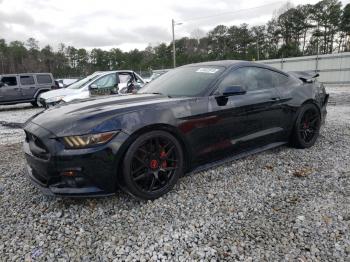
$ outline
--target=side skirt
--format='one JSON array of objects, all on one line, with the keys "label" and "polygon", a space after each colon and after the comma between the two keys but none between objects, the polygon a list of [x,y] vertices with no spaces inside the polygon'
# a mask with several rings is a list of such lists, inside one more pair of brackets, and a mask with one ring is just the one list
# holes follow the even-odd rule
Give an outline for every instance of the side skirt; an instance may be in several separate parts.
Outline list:
[{"label": "side skirt", "polygon": [[287,142],[275,142],[277,143],[272,143],[265,146],[261,147],[251,150],[235,155],[227,157],[223,159],[206,164],[197,167],[191,171],[186,174],[186,175],[190,175],[190,174],[199,172],[207,170],[233,161],[236,160],[255,154],[274,148],[287,144]]},{"label": "side skirt", "polygon": [[0,102],[0,105],[13,105],[23,103],[28,103],[37,101],[34,99],[27,99],[25,100],[15,100],[3,102]]}]

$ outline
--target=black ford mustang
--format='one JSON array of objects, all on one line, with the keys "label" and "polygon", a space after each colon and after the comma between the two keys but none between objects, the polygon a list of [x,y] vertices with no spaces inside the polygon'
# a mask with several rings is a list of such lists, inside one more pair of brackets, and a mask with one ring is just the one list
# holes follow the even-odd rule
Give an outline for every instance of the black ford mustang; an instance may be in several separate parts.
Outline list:
[{"label": "black ford mustang", "polygon": [[154,199],[170,191],[181,175],[192,170],[206,167],[252,153],[289,143],[298,148],[307,148],[314,144],[318,136],[321,125],[325,120],[328,97],[323,86],[307,74],[289,74],[261,64],[239,61],[218,61],[187,65],[170,71],[147,85],[134,95],[99,97],[57,106],[43,112],[28,120],[24,128],[26,135],[24,150],[28,165],[28,175],[34,183],[46,193],[64,196],[90,196],[113,194],[119,187],[140,199]]}]

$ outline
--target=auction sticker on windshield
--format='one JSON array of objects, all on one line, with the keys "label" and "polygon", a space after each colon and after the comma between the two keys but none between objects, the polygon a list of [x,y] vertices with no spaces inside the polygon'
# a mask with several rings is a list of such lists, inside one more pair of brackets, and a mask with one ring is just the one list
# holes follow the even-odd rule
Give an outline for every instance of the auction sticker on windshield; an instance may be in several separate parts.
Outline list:
[{"label": "auction sticker on windshield", "polygon": [[199,68],[199,69],[195,71],[198,73],[206,73],[215,74],[218,70],[219,72],[219,69],[213,68]]}]

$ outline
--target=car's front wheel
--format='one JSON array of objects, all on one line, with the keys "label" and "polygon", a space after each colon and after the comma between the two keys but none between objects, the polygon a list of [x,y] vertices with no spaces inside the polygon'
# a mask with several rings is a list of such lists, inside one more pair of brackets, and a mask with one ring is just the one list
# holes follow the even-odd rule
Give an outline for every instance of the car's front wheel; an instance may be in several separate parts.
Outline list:
[{"label": "car's front wheel", "polygon": [[305,104],[301,109],[297,118],[293,131],[291,139],[292,145],[297,148],[308,148],[314,145],[319,135],[320,128],[321,124],[321,118],[320,113],[316,105],[312,104]]},{"label": "car's front wheel", "polygon": [[180,144],[174,136],[167,132],[163,131],[152,131],[141,135],[133,142],[126,153],[123,162],[123,176],[126,188],[127,191],[137,198],[146,200],[155,199],[168,192],[171,190],[178,180],[183,171],[184,163],[183,152]]},{"label": "car's front wheel", "polygon": [[32,106],[35,107],[39,107],[39,105],[38,100],[34,100],[36,101],[31,102]]}]

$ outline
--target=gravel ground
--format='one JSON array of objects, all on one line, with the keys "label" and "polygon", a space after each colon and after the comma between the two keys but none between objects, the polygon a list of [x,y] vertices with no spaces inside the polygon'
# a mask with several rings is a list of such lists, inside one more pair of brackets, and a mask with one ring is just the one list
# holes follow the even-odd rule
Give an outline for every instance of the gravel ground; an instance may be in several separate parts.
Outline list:
[{"label": "gravel ground", "polygon": [[[0,261],[63,260],[103,261],[118,260],[240,260],[249,261],[272,260],[329,261],[350,261],[350,88],[333,88],[331,92],[333,105],[329,105],[327,122],[315,146],[306,150],[299,150],[283,147],[247,157],[207,171],[194,174],[182,178],[174,190],[162,198],[147,202],[139,202],[122,193],[106,198],[78,200],[61,199],[44,196],[31,185],[24,176],[24,160],[19,141],[21,137],[19,129],[4,127],[0,130],[0,204]],[[4,120],[8,113],[0,106],[0,119],[9,122],[19,122],[39,109],[10,110],[11,116]],[[8,141],[4,139],[5,131],[14,136]]]},{"label": "gravel ground", "polygon": [[15,125],[22,124],[29,118],[33,115],[43,110],[43,108],[35,108],[30,104],[18,104],[16,105],[4,106],[0,106],[0,145],[5,145],[11,143],[17,143],[23,141],[24,137],[24,133],[21,129],[15,128],[9,128],[5,125],[9,124]]}]

